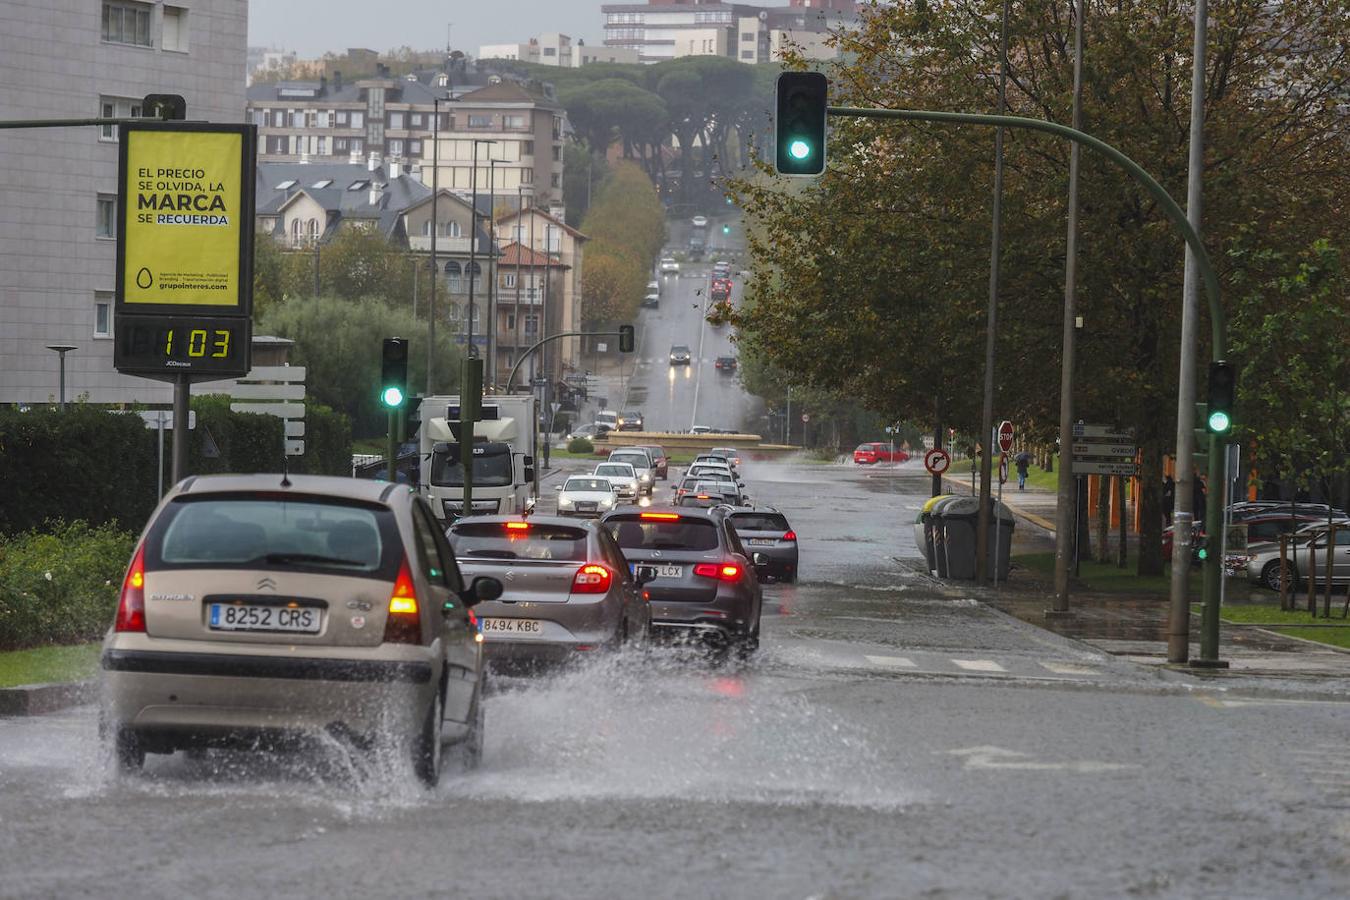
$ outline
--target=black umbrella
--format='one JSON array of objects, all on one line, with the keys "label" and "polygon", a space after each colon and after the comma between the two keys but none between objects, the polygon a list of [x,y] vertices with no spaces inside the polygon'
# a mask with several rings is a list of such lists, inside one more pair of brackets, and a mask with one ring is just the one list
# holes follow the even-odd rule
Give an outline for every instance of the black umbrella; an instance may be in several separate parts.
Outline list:
[{"label": "black umbrella", "polygon": [[1027,451],[1021,451],[1014,458],[1014,462],[1018,464],[1030,464],[1032,457]]}]

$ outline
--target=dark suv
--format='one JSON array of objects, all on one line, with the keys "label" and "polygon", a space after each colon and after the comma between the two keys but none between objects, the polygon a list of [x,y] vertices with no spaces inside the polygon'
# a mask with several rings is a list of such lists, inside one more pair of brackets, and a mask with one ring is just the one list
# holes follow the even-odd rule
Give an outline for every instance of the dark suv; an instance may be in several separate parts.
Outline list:
[{"label": "dark suv", "polygon": [[761,507],[748,510],[741,509],[728,512],[728,519],[750,554],[758,575],[775,578],[783,583],[797,580],[799,559],[797,536],[782,513],[771,507]]},{"label": "dark suv", "polygon": [[722,509],[665,508],[615,510],[601,520],[610,530],[630,565],[653,567],[655,576],[646,586],[651,605],[653,633],[697,635],[717,645],[733,645],[746,654],[758,648],[762,598],[758,578],[743,545]]}]

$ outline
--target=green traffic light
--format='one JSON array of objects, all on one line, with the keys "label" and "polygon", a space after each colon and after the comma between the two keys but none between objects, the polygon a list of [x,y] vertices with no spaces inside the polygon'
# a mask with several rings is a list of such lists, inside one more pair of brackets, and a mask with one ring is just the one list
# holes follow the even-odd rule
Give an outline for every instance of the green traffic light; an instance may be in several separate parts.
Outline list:
[{"label": "green traffic light", "polygon": [[1202,561],[1208,558],[1208,551],[1207,547],[1202,546],[1196,551],[1196,555],[1198,559]]},{"label": "green traffic light", "polygon": [[382,402],[388,407],[392,408],[396,408],[402,405],[404,398],[403,391],[396,386],[391,386],[384,389],[381,395]]},{"label": "green traffic light", "polygon": [[722,232],[725,234],[729,234],[731,230],[730,225],[725,225],[725,223],[722,227]]},{"label": "green traffic light", "polygon": [[1208,424],[1209,429],[1212,433],[1219,434],[1225,433],[1230,429],[1231,421],[1229,414],[1221,410],[1216,410],[1209,413]]},{"label": "green traffic light", "polygon": [[800,139],[796,139],[790,142],[788,150],[790,155],[797,160],[806,160],[811,154],[811,146],[807,141]]}]

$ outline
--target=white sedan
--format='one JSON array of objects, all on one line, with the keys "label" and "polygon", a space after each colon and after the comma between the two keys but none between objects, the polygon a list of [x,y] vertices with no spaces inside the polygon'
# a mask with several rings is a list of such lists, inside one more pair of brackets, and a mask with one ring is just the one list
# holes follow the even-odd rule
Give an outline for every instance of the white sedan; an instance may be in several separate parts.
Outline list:
[{"label": "white sedan", "polygon": [[678,261],[671,257],[661,258],[659,267],[662,274],[678,274],[680,270]]},{"label": "white sedan", "polygon": [[574,516],[601,515],[613,509],[617,500],[612,483],[607,478],[591,476],[574,476],[558,487],[557,514],[561,516]]},{"label": "white sedan", "polygon": [[693,226],[697,228],[702,228],[708,226],[708,219],[702,215],[695,215],[691,221]]},{"label": "white sedan", "polygon": [[620,499],[636,500],[639,488],[639,482],[637,474],[633,466],[628,463],[600,463],[592,474],[597,477],[607,479],[613,487]]}]

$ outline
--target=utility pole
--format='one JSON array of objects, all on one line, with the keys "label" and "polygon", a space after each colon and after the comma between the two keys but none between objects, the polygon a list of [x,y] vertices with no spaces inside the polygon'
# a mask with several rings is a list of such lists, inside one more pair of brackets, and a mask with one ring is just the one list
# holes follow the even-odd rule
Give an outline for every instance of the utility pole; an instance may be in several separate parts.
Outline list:
[{"label": "utility pole", "polygon": [[[1052,609],[1046,612],[1048,617],[1068,615],[1070,611],[1069,568],[1076,538],[1075,519],[1077,498],[1073,470],[1073,405],[1076,331],[1076,283],[1079,206],[1078,186],[1079,182],[1080,147],[1077,142],[1070,142],[1068,221],[1062,338],[1059,469],[1057,481],[1055,570],[1054,575],[1055,595]],[[1085,23],[1087,0],[1075,0],[1074,76],[1072,126],[1075,130],[1082,131],[1082,77]]]},{"label": "utility pole", "polygon": [[433,151],[433,166],[431,240],[430,247],[432,273],[429,313],[425,396],[432,396],[434,392],[433,387],[435,356],[436,294],[440,274],[437,253],[437,240],[439,193],[438,173],[439,169],[439,104],[443,98],[436,96],[433,100],[433,118],[432,129]]},{"label": "utility pole", "polygon": [[477,170],[479,145],[497,143],[491,139],[472,139],[471,192],[471,216],[469,241],[468,288],[468,325],[466,349],[466,358],[476,355],[474,340],[475,294],[475,278],[478,267],[476,261],[478,210]]},{"label": "utility pole", "polygon": [[[979,504],[976,541],[976,583],[983,584],[988,578],[988,543],[990,516],[992,470],[994,373],[997,314],[1000,275],[1004,129],[998,125],[995,135],[995,162],[988,311],[987,316],[982,422],[982,429],[985,452],[981,455]],[[1005,114],[1008,65],[1008,36],[1009,0],[1003,0],[1000,41],[1000,69],[998,93],[998,115]]]},{"label": "utility pole", "polygon": [[[1172,556],[1168,637],[1168,662],[1176,664],[1188,662],[1190,616],[1188,590],[1188,577],[1192,552],[1192,533],[1195,514],[1204,512],[1192,509],[1194,473],[1194,441],[1196,384],[1198,303],[1196,257],[1188,245],[1185,254],[1178,390]],[[1207,37],[1207,0],[1196,0],[1193,45],[1193,68],[1188,163],[1187,221],[1197,234],[1201,233],[1202,205],[1204,98]],[[1211,530],[1218,527],[1217,521],[1210,521]]]}]

